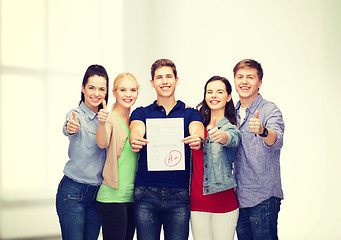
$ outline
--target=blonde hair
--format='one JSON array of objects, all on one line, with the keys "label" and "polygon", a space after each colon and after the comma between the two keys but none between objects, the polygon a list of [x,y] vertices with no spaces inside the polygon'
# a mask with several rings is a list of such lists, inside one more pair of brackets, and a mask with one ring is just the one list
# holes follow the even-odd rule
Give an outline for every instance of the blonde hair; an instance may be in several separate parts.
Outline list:
[{"label": "blonde hair", "polygon": [[[126,72],[122,72],[124,73],[120,73],[115,79],[113,85],[113,91],[116,91],[119,85],[123,80],[128,79],[132,80],[136,85],[137,87],[138,92],[140,89],[140,87],[135,76],[133,74]],[[115,105],[115,102],[112,107],[113,109]]]}]

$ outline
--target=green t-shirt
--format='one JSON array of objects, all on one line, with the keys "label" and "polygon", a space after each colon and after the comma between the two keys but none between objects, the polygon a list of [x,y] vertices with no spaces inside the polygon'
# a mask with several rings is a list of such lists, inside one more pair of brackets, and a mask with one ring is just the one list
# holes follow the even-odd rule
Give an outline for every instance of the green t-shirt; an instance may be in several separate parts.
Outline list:
[{"label": "green t-shirt", "polygon": [[134,184],[137,162],[137,153],[133,152],[129,143],[129,139],[130,131],[129,129],[121,120],[116,114],[114,114],[118,119],[124,129],[128,134],[128,136],[125,142],[121,155],[118,160],[118,176],[119,174],[118,190],[104,184],[101,185],[97,195],[97,201],[105,203],[120,202],[118,203],[125,202],[133,202],[133,196]]}]

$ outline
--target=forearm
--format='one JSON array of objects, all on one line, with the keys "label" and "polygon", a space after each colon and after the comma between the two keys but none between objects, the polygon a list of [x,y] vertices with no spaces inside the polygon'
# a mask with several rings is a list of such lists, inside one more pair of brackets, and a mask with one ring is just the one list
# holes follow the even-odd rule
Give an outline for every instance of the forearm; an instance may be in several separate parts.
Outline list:
[{"label": "forearm", "polygon": [[193,122],[189,125],[189,132],[191,136],[196,135],[201,138],[204,139],[205,134],[204,133],[204,126],[201,122],[197,121]]},{"label": "forearm", "polygon": [[148,142],[147,140],[143,138],[145,134],[145,125],[142,121],[136,120],[135,120],[131,122],[130,127],[130,136],[129,141],[133,152],[137,152],[141,150]]},{"label": "forearm", "polygon": [[107,147],[108,146],[107,135],[105,124],[99,124],[97,129],[96,138],[97,145],[101,148],[102,148],[102,149]]},{"label": "forearm", "polygon": [[275,131],[268,129],[268,136],[266,137],[262,137],[264,141],[268,146],[272,146],[276,141],[277,139],[277,135]]},{"label": "forearm", "polygon": [[189,126],[189,130],[190,136],[188,136],[181,140],[184,142],[184,143],[189,145],[191,149],[197,150],[201,149],[202,145],[202,142],[204,138],[204,127],[202,123],[198,121],[193,121]]},{"label": "forearm", "polygon": [[144,137],[145,133],[145,126],[143,122],[142,121],[134,120],[136,121],[132,121],[129,128],[130,128],[130,139]]}]

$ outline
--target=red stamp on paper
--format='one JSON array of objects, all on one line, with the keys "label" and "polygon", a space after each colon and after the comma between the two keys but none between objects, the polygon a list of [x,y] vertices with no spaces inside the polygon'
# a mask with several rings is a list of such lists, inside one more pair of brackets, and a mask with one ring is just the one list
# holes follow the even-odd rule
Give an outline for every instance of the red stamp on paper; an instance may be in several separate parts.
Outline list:
[{"label": "red stamp on paper", "polygon": [[178,151],[177,150],[173,150],[168,154],[167,154],[165,158],[165,162],[166,166],[171,167],[177,166],[176,165],[180,162],[182,158],[182,154]]}]

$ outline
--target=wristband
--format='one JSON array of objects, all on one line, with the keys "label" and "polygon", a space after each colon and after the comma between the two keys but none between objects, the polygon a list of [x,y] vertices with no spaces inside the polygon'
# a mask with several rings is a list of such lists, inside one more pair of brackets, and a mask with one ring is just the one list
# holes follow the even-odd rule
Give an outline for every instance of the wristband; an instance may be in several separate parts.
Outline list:
[{"label": "wristband", "polygon": [[200,147],[199,150],[201,150],[204,146],[204,139],[201,137],[199,137],[201,141],[200,143]]},{"label": "wristband", "polygon": [[257,134],[262,137],[267,137],[268,135],[268,129],[264,127],[263,132],[262,134]]}]

